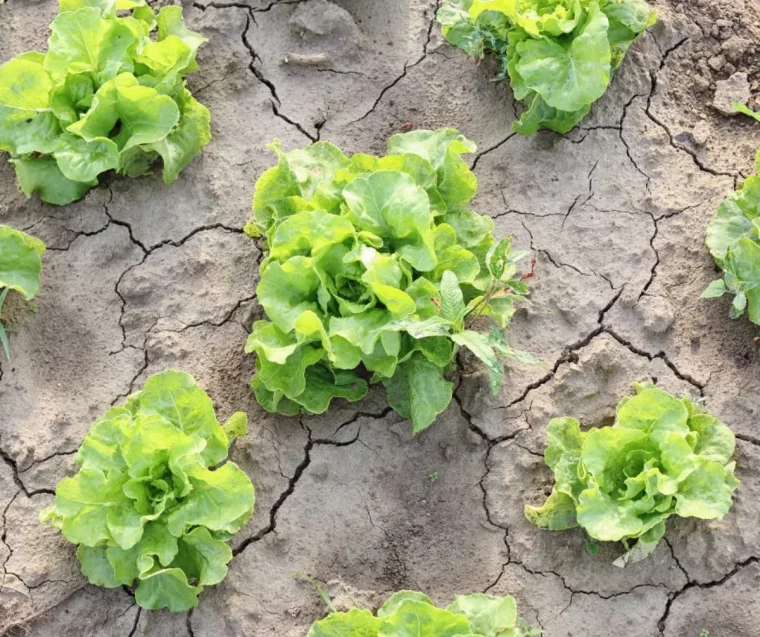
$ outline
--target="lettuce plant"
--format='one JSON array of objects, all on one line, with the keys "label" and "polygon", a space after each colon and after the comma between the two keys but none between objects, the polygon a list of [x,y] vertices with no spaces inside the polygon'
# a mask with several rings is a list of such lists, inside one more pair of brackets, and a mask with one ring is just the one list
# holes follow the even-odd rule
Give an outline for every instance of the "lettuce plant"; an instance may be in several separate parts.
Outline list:
[{"label": "lettuce plant", "polygon": [[74,477],[63,479],[56,488],[55,503],[40,513],[40,520],[52,522],[77,549],[82,571],[92,584],[109,588],[135,585],[135,601],[144,608],[185,611],[197,605],[197,597],[204,587],[222,582],[233,554],[226,541],[248,521],[254,508],[254,490],[249,478],[234,462],[226,461],[229,446],[236,436],[245,434],[247,418],[243,412],[235,413],[223,428],[217,420],[211,400],[188,374],[167,370],[148,379],[142,390],[130,396],[123,407],[112,408],[94,424],[74,458],[80,470]]},{"label": "lettuce plant", "polygon": [[[366,377],[385,386],[390,404],[400,415],[412,420],[414,433],[427,428],[452,399],[452,384],[445,378],[459,346],[465,346],[485,363],[493,392],[497,393],[505,372],[498,356],[530,358],[510,349],[501,330],[509,324],[516,304],[528,292],[526,283],[518,279],[510,239],[494,240],[492,219],[469,210],[478,182],[460,155],[476,150],[474,145],[451,128],[394,135],[388,142],[388,155],[380,157],[357,153],[349,158],[331,144],[320,141],[302,150],[283,152],[276,140],[271,147],[279,156],[278,165],[266,171],[257,182],[253,205],[254,219],[246,228],[251,236],[264,235],[267,253],[261,264],[257,296],[269,319],[255,322],[245,350],[257,354],[256,375],[252,383],[258,401],[266,410],[287,414],[324,412],[335,396],[358,401],[367,391]],[[489,332],[470,330],[467,323],[479,315],[493,323]]]},{"label": "lettuce plant", "polygon": [[[707,229],[706,244],[716,263],[724,272],[723,277],[711,283],[702,295],[703,299],[719,297],[726,293],[734,294],[730,314],[731,318],[741,317],[746,311],[751,322],[760,325],[760,151],[756,157],[756,174],[751,176],[723,200]],[[734,104],[735,109],[760,121],[760,115],[740,104]]]},{"label": "lettuce plant", "polygon": [[721,519],[732,507],[732,494],[738,485],[731,460],[735,446],[735,437],[731,430],[716,418],[705,413],[687,398],[678,399],[660,389],[648,384],[636,384],[636,395],[624,398],[618,405],[615,424],[582,432],[578,420],[566,417],[552,420],[548,426],[548,445],[544,458],[554,473],[555,483],[550,496],[541,507],[525,506],[525,515],[537,527],[552,530],[562,530],[581,526],[593,538],[600,541],[622,541],[628,551],[615,564],[620,566],[643,559],[654,550],[665,532],[667,519],[672,515],[705,519]]},{"label": "lettuce plant", "polygon": [[534,628],[528,628],[518,619],[515,599],[511,596],[499,597],[480,593],[457,596],[454,602],[445,608],[439,608],[423,593],[403,590],[393,594],[374,615],[371,611],[354,608],[346,612],[331,612],[328,617],[313,624],[306,637],[342,637],[350,635],[369,637],[465,636],[470,637],[540,637],[541,631]]},{"label": "lettuce plant", "polygon": [[588,114],[593,103],[605,93],[612,75],[621,63],[632,42],[655,22],[655,14],[644,0],[444,0],[437,16],[445,38],[452,44],[479,60],[491,52],[498,63],[501,79],[509,78],[515,98],[525,102],[526,107],[519,121],[513,123],[513,130],[521,134],[530,135],[543,128],[562,133],[568,132]]},{"label": "lettuce plant", "polygon": [[[19,292],[28,301],[32,299],[39,290],[42,265],[41,258],[46,248],[43,242],[34,237],[4,225],[0,225],[0,314],[10,289]],[[10,361],[10,349],[6,331],[0,320],[0,342],[4,350],[7,360]]]},{"label": "lettuce plant", "polygon": [[[163,160],[163,181],[170,184],[210,140],[210,112],[193,98],[185,86],[184,75],[197,69],[196,52],[206,39],[183,26],[181,6],[163,7],[156,16],[145,0],[60,0],[60,12],[52,23],[47,53],[27,52],[0,66],[0,149],[9,153],[22,189],[29,198],[36,191],[43,201],[62,206],[78,199],[98,183],[98,175],[111,170],[132,177],[147,173],[158,156]],[[157,27],[157,38],[150,36]]]}]

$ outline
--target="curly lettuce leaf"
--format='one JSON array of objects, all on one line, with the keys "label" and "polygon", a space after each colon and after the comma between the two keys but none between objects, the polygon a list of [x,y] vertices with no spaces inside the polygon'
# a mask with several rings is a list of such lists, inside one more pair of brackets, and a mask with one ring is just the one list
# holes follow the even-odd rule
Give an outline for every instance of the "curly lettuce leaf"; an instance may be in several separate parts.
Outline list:
[{"label": "curly lettuce leaf", "polygon": [[444,213],[467,212],[471,201],[477,192],[477,180],[462,155],[476,151],[476,145],[454,129],[445,128],[435,131],[423,130],[394,135],[388,139],[387,150],[392,155],[402,155],[411,154],[423,158],[435,169],[437,177],[436,189],[445,207]]},{"label": "curly lettuce leaf", "polygon": [[276,138],[268,147],[278,155],[278,164],[264,172],[257,182],[253,202],[254,226],[249,228],[256,235],[267,232],[274,223],[298,211],[309,209],[323,209],[329,212],[337,212],[340,201],[340,187],[335,182],[335,175],[339,170],[347,167],[348,160],[339,149],[327,142],[318,142],[305,148],[286,152],[282,152],[280,141]]},{"label": "curly lettuce leaf", "polygon": [[7,108],[24,113],[37,113],[49,110],[51,106],[51,92],[54,85],[52,79],[37,56],[26,54],[10,61],[0,66],[0,105]]},{"label": "curly lettuce leaf", "polygon": [[376,637],[382,624],[382,620],[373,616],[370,611],[358,609],[351,609],[344,613],[333,613],[326,618],[315,623],[308,632],[307,637],[341,637],[351,635],[357,637]]},{"label": "curly lettuce leaf", "polygon": [[119,151],[117,145],[110,139],[103,137],[96,137],[89,140],[70,134],[60,136],[54,155],[59,169],[66,179],[76,182],[93,182],[100,173],[119,168],[120,164]]},{"label": "curly lettuce leaf", "polygon": [[124,407],[114,407],[95,422],[75,457],[79,472],[59,482],[54,504],[40,514],[40,519],[54,524],[70,542],[78,545],[77,553],[83,572],[93,584],[108,587],[136,585],[135,598],[143,608],[184,612],[197,605],[197,597],[204,587],[224,580],[232,553],[226,542],[252,515],[255,497],[251,481],[237,465],[226,460],[229,444],[238,435],[245,435],[246,414],[234,414],[224,429],[216,419],[211,401],[187,374],[170,370],[149,378],[141,391],[129,397]]},{"label": "curly lettuce leaf", "polygon": [[524,514],[537,527],[552,530],[562,530],[580,526],[594,539],[602,541],[622,541],[629,550],[615,564],[622,565],[642,559],[653,551],[664,534],[666,521],[672,515],[705,519],[722,519],[732,507],[732,494],[739,484],[733,474],[734,436],[730,429],[716,418],[704,413],[687,398],[679,399],[652,385],[637,385],[636,395],[621,400],[614,425],[581,432],[579,422],[571,418],[557,418],[549,423],[545,461],[554,472],[555,482],[551,495],[541,507],[526,505]]},{"label": "curly lettuce leaf", "polygon": [[405,260],[417,271],[424,272],[431,270],[436,265],[428,195],[407,174],[394,171],[380,171],[356,178],[345,187],[342,193],[345,201],[347,219],[358,229],[369,232],[382,239],[384,244]]},{"label": "curly lettuce leaf", "polygon": [[528,89],[536,92],[550,107],[566,111],[576,111],[593,102],[603,95],[609,82],[611,53],[607,35],[609,24],[606,15],[599,10],[598,5],[591,4],[585,24],[568,45],[554,40],[529,38],[519,43],[516,48],[518,58],[516,69]]},{"label": "curly lettuce leaf", "polygon": [[130,55],[130,49],[138,44],[137,34],[133,32],[125,22],[105,18],[99,7],[89,6],[73,11],[60,12],[51,25],[51,32],[44,67],[56,83],[63,81],[68,74],[93,73],[102,83],[110,80],[123,71],[131,72],[134,68],[134,62]]},{"label": "curly lettuce leaf", "polygon": [[157,141],[140,146],[145,153],[155,152],[163,159],[163,179],[166,184],[170,184],[177,180],[179,175],[211,140],[210,113],[208,109],[193,98],[189,91],[184,88],[178,101],[180,116],[178,124],[164,137]]},{"label": "curly lettuce leaf", "polygon": [[42,266],[41,258],[46,248],[43,242],[38,239],[27,234],[4,225],[0,225],[0,289],[9,288],[22,294],[27,301],[32,299],[37,293],[39,289]]},{"label": "curly lettuce leaf", "polygon": [[18,57],[0,66],[0,149],[16,156],[33,153],[49,153],[55,150],[61,130],[58,120],[51,111],[53,83],[50,77],[43,67],[40,54],[30,53]]}]

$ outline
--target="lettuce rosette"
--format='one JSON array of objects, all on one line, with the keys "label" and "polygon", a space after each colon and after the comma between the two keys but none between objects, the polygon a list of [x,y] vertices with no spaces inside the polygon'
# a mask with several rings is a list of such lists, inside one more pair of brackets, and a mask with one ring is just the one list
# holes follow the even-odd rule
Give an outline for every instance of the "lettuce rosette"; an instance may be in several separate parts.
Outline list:
[{"label": "lettuce rosette", "polygon": [[133,585],[136,602],[143,608],[153,610],[165,608],[180,613],[196,606],[203,587],[222,582],[233,554],[226,542],[251,518],[255,497],[250,478],[233,462],[227,461],[228,447],[235,438],[246,433],[247,416],[236,412],[222,428],[217,420],[211,400],[188,374],[167,370],[148,379],[141,391],[130,396],[123,407],[112,408],[93,425],[74,459],[80,470],[75,476],[63,479],[57,487],[54,504],[40,513],[40,521],[53,523],[76,548],[83,573],[92,584],[109,588]]},{"label": "lettuce rosette", "polygon": [[210,140],[210,114],[185,87],[184,75],[197,69],[196,54],[206,38],[184,27],[181,6],[165,6],[156,14],[145,0],[60,0],[60,11],[52,24],[47,53],[27,52],[0,66],[0,150],[9,153],[21,188],[29,198],[36,191],[43,201],[61,206],[79,199],[98,183],[99,175],[111,170],[132,177],[147,173],[158,158],[162,160],[164,181],[170,184]]},{"label": "lettuce rosette", "polygon": [[628,551],[615,563],[620,566],[643,559],[653,552],[664,535],[668,518],[675,516],[710,520],[723,518],[731,509],[733,492],[738,486],[732,459],[735,447],[735,437],[731,430],[716,418],[707,414],[687,398],[678,399],[659,388],[645,384],[636,386],[636,394],[620,401],[614,425],[582,431],[579,422],[572,418],[556,418],[549,423],[545,461],[554,473],[555,483],[548,499],[541,507],[525,506],[525,516],[537,527],[552,530],[564,530],[580,526],[596,541],[622,541]]},{"label": "lettuce rosette", "polygon": [[[731,318],[739,318],[746,312],[751,322],[760,325],[760,151],[756,156],[756,174],[749,177],[723,200],[707,229],[706,244],[717,265],[724,271],[723,277],[711,283],[702,295],[703,298],[715,298],[727,293],[733,295],[730,313]],[[745,108],[739,110],[760,120],[760,115]]]},{"label": "lettuce rosette", "polygon": [[344,637],[348,636],[379,637],[445,636],[482,637],[540,637],[542,630],[528,627],[518,616],[516,600],[510,595],[502,597],[479,593],[457,596],[454,602],[445,608],[439,608],[423,593],[405,590],[393,593],[374,615],[371,611],[356,608],[343,612],[332,611],[326,618],[315,623],[309,630],[307,637]]},{"label": "lettuce rosette", "polygon": [[[451,128],[394,135],[389,141],[386,157],[358,154],[348,157],[328,142],[318,142],[302,150],[283,152],[276,141],[272,146],[280,161],[258,179],[253,204],[254,217],[246,231],[253,236],[264,236],[266,252],[261,265],[257,296],[269,319],[255,322],[245,351],[257,353],[253,390],[266,410],[287,414],[324,412],[335,397],[358,401],[367,391],[367,380],[384,384],[391,407],[412,421],[415,433],[427,428],[452,399],[452,383],[445,378],[459,346],[465,346],[484,362],[493,392],[498,392],[505,371],[498,356],[526,358],[508,346],[503,333],[528,286],[517,277],[515,262],[521,255],[512,252],[510,239],[494,240],[492,220],[469,209],[478,184],[461,154],[475,151],[475,146]],[[492,322],[490,333],[467,329],[466,322],[478,315]]]},{"label": "lettuce rosette", "polygon": [[513,123],[513,130],[529,136],[540,129],[549,129],[563,134],[568,132],[588,114],[593,103],[605,93],[612,77],[633,41],[655,22],[655,14],[644,0],[444,0],[437,14],[445,39],[478,60],[491,53],[498,63],[501,79],[509,79],[515,98],[525,103],[525,109],[519,121]]}]

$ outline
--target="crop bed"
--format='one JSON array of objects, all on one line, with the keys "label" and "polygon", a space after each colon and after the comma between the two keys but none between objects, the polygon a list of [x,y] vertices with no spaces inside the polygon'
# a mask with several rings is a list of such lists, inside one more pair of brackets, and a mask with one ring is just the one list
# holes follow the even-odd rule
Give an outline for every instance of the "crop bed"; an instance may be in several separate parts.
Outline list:
[{"label": "crop bed", "polygon": [[[608,90],[581,125],[564,137],[546,131],[528,138],[509,132],[516,115],[511,91],[488,62],[479,65],[444,41],[433,18],[436,2],[417,0],[337,0],[340,10],[325,0],[199,0],[183,3],[187,25],[209,37],[188,87],[211,111],[213,140],[171,187],[159,176],[108,179],[79,202],[60,208],[25,199],[6,160],[0,161],[0,222],[33,234],[46,242],[42,286],[33,308],[11,296],[2,311],[11,330],[12,364],[0,359],[0,634],[218,637],[230,635],[301,637],[326,609],[313,587],[296,576],[304,573],[325,585],[339,607],[355,600],[372,607],[389,592],[412,587],[447,605],[457,593],[514,594],[522,617],[550,637],[628,635],[646,637],[756,637],[760,623],[760,329],[745,319],[729,320],[729,298],[705,300],[699,294],[719,275],[704,245],[705,228],[722,198],[751,172],[760,129],[750,118],[724,116],[712,106],[716,88],[734,72],[746,72],[756,97],[760,86],[760,9],[752,0],[658,0],[658,23],[634,44]],[[481,368],[464,355],[451,405],[421,436],[388,407],[382,388],[374,387],[360,403],[337,401],[324,416],[284,417],[263,412],[249,390],[255,359],[243,351],[252,322],[264,316],[255,296],[261,248],[244,233],[256,178],[276,160],[264,146],[277,136],[286,150],[328,139],[346,152],[383,153],[387,137],[401,130],[453,126],[479,146],[469,159],[480,184],[473,209],[493,217],[497,238],[513,234],[515,249],[530,250],[537,260],[529,304],[516,312],[510,332],[512,345],[541,359],[542,366],[509,362],[503,391],[493,400]],[[56,483],[74,472],[73,456],[94,419],[141,387],[147,377],[170,367],[191,373],[213,399],[221,420],[242,409],[249,414],[249,433],[232,446],[231,457],[251,478],[258,494],[253,519],[231,540],[234,554],[227,579],[202,593],[198,608],[184,614],[141,610],[128,590],[94,588],[82,577],[73,547],[54,528],[38,523],[38,512],[51,503]],[[616,404],[636,380],[649,380],[675,394],[688,394],[735,431],[738,488],[733,509],[722,521],[672,520],[658,549],[646,560],[620,569],[612,565],[621,546],[601,544],[595,553],[581,529],[554,534],[534,528],[524,517],[523,505],[542,503],[553,479],[543,460],[547,424],[553,416],[573,415],[586,425],[611,424]],[[53,0],[8,0],[0,6],[0,63],[30,49],[42,50],[58,4]]]}]

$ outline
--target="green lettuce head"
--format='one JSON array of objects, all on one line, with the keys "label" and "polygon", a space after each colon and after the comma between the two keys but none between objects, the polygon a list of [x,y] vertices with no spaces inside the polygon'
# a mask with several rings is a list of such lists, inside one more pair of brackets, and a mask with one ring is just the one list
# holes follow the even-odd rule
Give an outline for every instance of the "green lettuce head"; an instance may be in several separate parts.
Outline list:
[{"label": "green lettuce head", "polygon": [[513,131],[529,135],[543,128],[562,133],[568,132],[588,114],[593,103],[605,93],[613,73],[619,66],[632,42],[655,22],[655,15],[644,0],[444,0],[437,14],[445,39],[478,60],[492,53],[499,64],[502,78],[509,78],[516,99],[523,101],[526,107],[519,121],[513,124]]},{"label": "green lettuce head", "polygon": [[55,504],[41,512],[40,521],[53,523],[70,542],[78,545],[77,554],[84,574],[92,584],[109,588],[135,585],[135,599],[141,607],[152,610],[167,608],[178,613],[195,607],[203,587],[223,581],[233,552],[225,542],[246,523],[252,514],[255,498],[250,478],[234,463],[226,460],[229,446],[236,436],[245,434],[247,417],[238,411],[223,428],[217,421],[211,400],[187,373],[167,370],[148,379],[141,391],[130,396],[123,407],[112,408],[94,424],[74,458],[80,469],[74,477],[62,479],[56,490]]},{"label": "green lettuce head", "polygon": [[622,541],[628,551],[615,563],[621,566],[644,558],[654,550],[665,532],[667,519],[672,515],[705,519],[721,519],[731,509],[733,492],[738,485],[732,460],[735,446],[734,433],[718,419],[704,413],[687,398],[678,399],[658,388],[645,384],[636,386],[636,395],[621,400],[614,425],[582,431],[574,418],[556,418],[549,423],[545,461],[554,472],[555,482],[551,495],[542,507],[525,506],[525,515],[537,527],[552,530],[563,530],[580,526],[594,539],[602,541]]},{"label": "green lettuce head", "polygon": [[400,591],[393,594],[374,615],[369,610],[352,609],[347,612],[332,612],[324,619],[315,623],[309,630],[307,637],[342,637],[346,636],[379,637],[460,636],[467,637],[540,637],[541,630],[526,627],[518,617],[515,599],[511,596],[499,597],[480,593],[457,596],[455,601],[446,608],[439,608],[423,593],[412,591]]},{"label": "green lettuce head", "polygon": [[[468,348],[485,364],[492,390],[497,394],[505,371],[497,355],[527,360],[508,346],[503,333],[528,288],[525,282],[516,278],[518,254],[512,252],[510,239],[494,240],[492,220],[469,209],[478,183],[461,154],[475,151],[475,145],[451,128],[394,135],[388,142],[388,155],[378,157],[359,153],[348,157],[332,144],[320,141],[304,149],[283,152],[277,140],[272,146],[280,161],[257,180],[253,204],[253,220],[245,229],[252,236],[265,238],[266,258],[262,261],[257,296],[269,319],[255,322],[245,350],[258,354],[253,388],[260,404],[269,411],[288,414],[325,412],[334,397],[356,401],[367,393],[367,381],[384,383],[391,407],[412,421],[415,434],[429,426],[451,401],[453,384],[445,378],[460,345]],[[485,316],[493,325],[489,334],[466,329],[465,320]]]},{"label": "green lettuce head", "polygon": [[145,174],[159,157],[163,160],[163,181],[170,184],[210,140],[210,118],[208,110],[193,98],[185,86],[184,75],[197,69],[196,53],[207,39],[183,26],[181,6],[167,6],[155,14],[145,0],[60,0],[60,12],[51,25],[48,52],[27,52],[0,66],[0,150],[9,153],[23,192],[30,197],[37,191],[43,201],[61,206],[77,200],[98,183],[100,174],[112,170],[131,177]]}]

